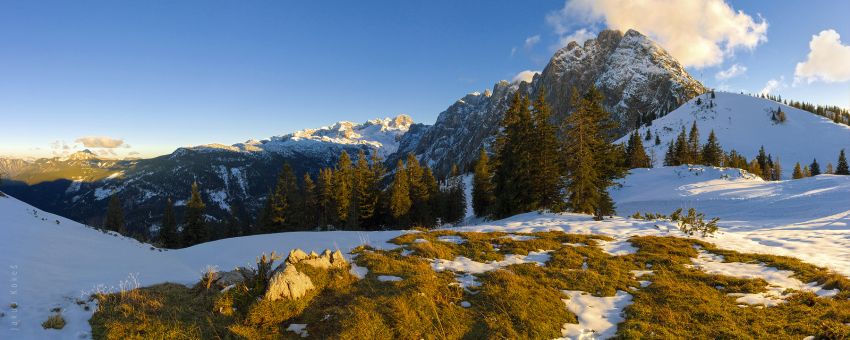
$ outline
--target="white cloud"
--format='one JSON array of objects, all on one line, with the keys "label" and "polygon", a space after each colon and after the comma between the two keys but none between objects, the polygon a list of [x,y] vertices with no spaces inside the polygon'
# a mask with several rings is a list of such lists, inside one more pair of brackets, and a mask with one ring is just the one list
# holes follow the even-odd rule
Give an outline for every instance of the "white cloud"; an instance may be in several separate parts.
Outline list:
[{"label": "white cloud", "polygon": [[757,20],[742,11],[736,11],[723,0],[691,0],[685,1],[651,0],[634,1],[630,0],[567,0],[563,9],[547,14],[546,21],[554,30],[556,34],[563,35],[577,24],[592,25],[601,21],[610,28],[621,30],[634,29],[653,38],[684,65],[700,68],[719,64],[738,48],[754,49],[759,43],[767,40],[767,23],[761,16]]},{"label": "white cloud", "polygon": [[116,148],[120,147],[124,144],[124,140],[103,136],[87,136],[78,138],[75,142],[80,143],[84,145],[84,147],[95,148]]},{"label": "white cloud", "polygon": [[512,82],[516,82],[516,83],[520,82],[525,81],[530,83],[533,78],[534,75],[540,73],[540,71],[536,71],[526,70],[518,73],[512,80]]},{"label": "white cloud", "polygon": [[733,64],[729,69],[719,71],[715,76],[716,79],[721,81],[726,80],[742,75],[747,72],[747,67],[739,64]]},{"label": "white cloud", "polygon": [[795,70],[795,83],[802,81],[810,83],[815,81],[832,82],[842,82],[850,80],[850,45],[844,45],[841,43],[840,36],[834,29],[821,31],[818,35],[813,36],[809,44],[810,51],[807,58],[804,62],[797,63]]},{"label": "white cloud", "polygon": [[538,43],[541,41],[540,35],[535,35],[529,37],[525,39],[524,46],[526,50],[530,49]]},{"label": "white cloud", "polygon": [[780,76],[779,79],[771,79],[766,83],[764,87],[759,93],[762,94],[769,94],[779,89],[787,87],[787,86],[784,80],[784,76]]},{"label": "white cloud", "polygon": [[559,41],[560,47],[566,46],[568,44],[573,41],[576,41],[579,45],[583,44],[587,40],[593,38],[598,34],[592,32],[585,28],[582,28],[568,35],[559,37]]},{"label": "white cloud", "polygon": [[512,56],[510,57],[514,57],[517,51],[517,48],[516,47],[512,47],[510,55]]}]

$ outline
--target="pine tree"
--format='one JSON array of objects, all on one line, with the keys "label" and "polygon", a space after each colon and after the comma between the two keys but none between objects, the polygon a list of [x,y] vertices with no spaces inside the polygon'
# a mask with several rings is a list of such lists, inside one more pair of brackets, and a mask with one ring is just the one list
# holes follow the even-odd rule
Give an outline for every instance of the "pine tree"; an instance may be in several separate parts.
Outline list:
[{"label": "pine tree", "polygon": [[750,163],[748,167],[748,171],[753,174],[757,176],[761,177],[763,172],[759,162],[755,159],[750,162]]},{"label": "pine tree", "polygon": [[713,130],[712,130],[709,135],[707,142],[704,146],[702,152],[702,161],[704,165],[714,166],[718,167],[722,165],[723,153],[722,147],[720,145]]},{"label": "pine tree", "polygon": [[446,223],[456,224],[464,218],[466,214],[466,208],[465,185],[456,165],[453,165],[450,177],[447,180],[447,194],[445,199],[446,203],[446,208],[443,216]]},{"label": "pine tree", "polygon": [[412,204],[410,197],[410,190],[409,186],[410,182],[408,178],[408,173],[404,167],[404,164],[400,159],[397,164],[393,181],[390,186],[390,192],[389,207],[391,217],[401,226],[405,226],[409,221],[408,214]]},{"label": "pine tree", "polygon": [[848,168],[848,164],[845,156],[845,152],[843,148],[840,152],[837,165],[835,170],[835,174],[838,175],[850,175],[850,168]]},{"label": "pine tree", "polygon": [[699,133],[696,121],[694,121],[691,128],[688,136],[687,151],[687,159],[685,163],[692,164],[701,164],[701,152],[699,140]]},{"label": "pine tree", "polygon": [[200,195],[197,182],[193,182],[192,186],[190,199],[186,205],[184,228],[182,232],[184,246],[189,246],[204,242],[209,238],[206,226],[204,213],[206,207]]},{"label": "pine tree", "polygon": [[113,192],[108,203],[107,212],[104,224],[104,229],[106,230],[118,232],[120,234],[124,235],[128,232],[125,227],[124,214],[122,204],[116,192]]},{"label": "pine tree", "polygon": [[532,144],[535,139],[533,135],[533,123],[529,107],[530,103],[527,97],[520,95],[518,91],[514,96],[501,122],[501,129],[494,146],[495,152],[495,172],[493,177],[495,201],[494,214],[495,218],[501,218],[524,212],[535,210],[537,206],[533,172],[535,152],[531,149],[537,146]]},{"label": "pine tree", "polygon": [[378,206],[378,202],[380,191],[379,182],[380,178],[374,171],[374,162],[380,166],[380,160],[373,155],[373,165],[370,165],[363,150],[360,150],[354,172],[355,174],[355,187],[356,215],[359,220],[358,223],[361,227],[374,223],[374,219]]},{"label": "pine tree", "polygon": [[173,203],[171,198],[167,198],[166,204],[163,215],[162,224],[159,230],[159,241],[164,248],[174,248],[179,247],[179,241],[177,231],[176,220],[173,208]]},{"label": "pine tree", "polygon": [[304,227],[308,229],[314,229],[319,226],[319,215],[321,212],[316,185],[309,173],[304,173],[302,181],[301,193],[303,214],[303,219]]},{"label": "pine tree", "polygon": [[792,175],[792,179],[799,179],[804,178],[804,175],[800,165],[799,162],[797,162],[794,167]]},{"label": "pine tree", "polygon": [[655,139],[655,145],[659,145],[661,144],[661,140],[658,134],[656,132]]},{"label": "pine tree", "polygon": [[337,214],[334,199],[333,170],[329,168],[325,168],[320,170],[317,187],[317,199],[319,208],[318,221],[318,228],[327,228],[330,226],[335,225]]},{"label": "pine tree", "polygon": [[556,156],[560,154],[559,148],[561,144],[556,135],[556,128],[550,121],[550,109],[545,100],[545,91],[541,91],[539,98],[533,102],[531,114],[532,122],[531,133],[532,139],[524,142],[526,151],[531,153],[531,164],[528,175],[532,187],[533,197],[528,207],[534,210],[545,209],[550,211],[559,212],[563,210],[564,202],[563,191],[564,187],[562,177],[563,169],[561,160]]},{"label": "pine tree", "polygon": [[228,217],[228,223],[225,230],[225,237],[228,238],[243,236],[243,231],[242,224],[239,217],[240,212],[236,205],[232,205],[231,208],[230,214]]},{"label": "pine tree", "polygon": [[425,172],[418,160],[413,153],[409,153],[405,165],[406,175],[408,182],[409,194],[409,198],[412,204],[409,209],[409,214],[410,222],[422,226],[427,226],[431,220],[430,194],[431,190],[430,183],[426,183]]},{"label": "pine tree", "polygon": [[651,168],[650,160],[645,151],[640,137],[637,133],[633,133],[630,137],[626,150],[626,163],[628,168]]},{"label": "pine tree", "polygon": [[492,210],[494,202],[493,186],[491,180],[491,175],[489,165],[489,158],[485,150],[482,147],[479,152],[479,157],[474,169],[472,195],[472,199],[473,209],[475,216],[480,217],[486,216],[490,214]]},{"label": "pine tree", "polygon": [[441,197],[440,193],[439,185],[430,167],[425,166],[422,179],[422,183],[426,189],[427,196],[423,199],[426,204],[426,209],[423,209],[425,213],[422,217],[423,219],[417,222],[424,227],[433,227],[436,223],[436,219],[440,214],[440,208],[442,205],[440,201]]},{"label": "pine tree", "polygon": [[610,114],[602,107],[603,97],[599,91],[593,87],[582,97],[573,88],[572,104],[574,111],[565,121],[566,142],[564,155],[567,173],[567,192],[569,196],[569,205],[574,212],[592,214],[598,219],[614,213],[614,204],[607,191],[608,187],[625,174],[625,167],[619,159],[625,152],[622,147],[609,143],[612,139],[611,132],[616,128],[616,124],[611,118]]},{"label": "pine tree", "polygon": [[334,175],[333,188],[333,199],[335,203],[337,218],[340,222],[350,227],[356,227],[357,221],[355,216],[353,216],[354,205],[352,201],[354,189],[353,187],[354,177],[354,172],[351,160],[347,152],[343,151],[340,156]]},{"label": "pine tree", "polygon": [[266,204],[266,208],[263,213],[261,230],[266,233],[272,233],[286,231],[298,230],[302,224],[300,218],[301,209],[300,194],[296,177],[290,165],[285,163],[280,173],[275,187],[267,199]]},{"label": "pine tree", "polygon": [[803,169],[803,176],[806,177],[810,177],[811,175],[810,169],[809,168],[807,164]]},{"label": "pine tree", "polygon": [[781,180],[782,178],[782,169],[780,161],[780,160],[777,156],[777,159],[773,162],[772,167],[772,180],[777,181]]},{"label": "pine tree", "polygon": [[651,141],[653,139],[653,135],[652,135],[650,130],[648,128],[645,136],[645,140],[647,141]]},{"label": "pine tree", "polygon": [[834,174],[834,168],[832,164],[833,163],[828,163],[826,169],[826,174]]},{"label": "pine tree", "polygon": [[814,159],[810,166],[811,176],[816,176],[821,174],[821,172],[819,164],[818,164],[816,159]]}]

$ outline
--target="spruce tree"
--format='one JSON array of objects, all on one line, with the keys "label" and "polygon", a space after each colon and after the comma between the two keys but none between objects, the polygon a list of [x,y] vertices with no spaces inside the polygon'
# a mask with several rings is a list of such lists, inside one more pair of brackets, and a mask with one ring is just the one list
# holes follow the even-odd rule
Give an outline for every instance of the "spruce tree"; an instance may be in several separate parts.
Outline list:
[{"label": "spruce tree", "polygon": [[412,204],[410,197],[410,190],[409,186],[410,182],[408,178],[408,173],[404,167],[404,164],[400,159],[397,164],[393,181],[390,186],[390,194],[389,203],[390,215],[399,226],[406,226],[409,221],[408,215]]},{"label": "spruce tree", "polygon": [[562,211],[564,204],[563,190],[564,188],[562,176],[563,170],[563,163],[559,157],[561,144],[556,135],[556,128],[551,122],[550,106],[545,102],[545,89],[532,104],[531,118],[532,122],[531,133],[532,139],[524,142],[527,146],[525,152],[531,152],[531,166],[528,166],[530,181],[534,195],[528,207],[535,210],[543,209],[556,212]]},{"label": "spruce tree", "polygon": [[473,180],[472,197],[473,211],[476,217],[483,217],[489,215],[492,211],[494,200],[493,187],[489,164],[489,158],[485,150],[482,147],[479,152],[479,158],[475,165]]},{"label": "spruce tree", "polygon": [[833,163],[828,163],[826,169],[826,174],[834,174],[834,168],[832,164]]},{"label": "spruce tree", "polygon": [[628,168],[651,168],[651,162],[644,149],[641,138],[637,133],[633,133],[630,137],[626,150],[626,163]]},{"label": "spruce tree", "polygon": [[803,167],[803,176],[806,177],[810,177],[811,175],[811,173],[808,165],[807,165]]},{"label": "spruce tree", "polygon": [[447,180],[446,188],[447,194],[445,195],[446,207],[443,215],[446,223],[456,224],[464,218],[466,214],[466,208],[465,185],[456,165],[453,165],[450,177]]},{"label": "spruce tree", "polygon": [[243,229],[242,224],[239,217],[240,212],[236,205],[232,205],[230,210],[230,214],[228,217],[228,222],[225,230],[224,237],[229,238],[242,236]]},{"label": "spruce tree", "polygon": [[614,213],[614,204],[607,191],[608,187],[617,179],[625,176],[625,167],[620,158],[625,152],[622,147],[610,143],[613,137],[610,133],[616,129],[616,123],[611,119],[611,115],[602,106],[603,96],[597,89],[592,88],[582,97],[573,88],[572,105],[574,112],[565,119],[565,141],[564,152],[567,175],[567,192],[569,196],[569,205],[574,212],[592,214],[598,219]]},{"label": "spruce tree", "polygon": [[534,126],[529,108],[530,103],[527,97],[521,95],[516,92],[501,122],[501,129],[495,144],[495,172],[493,177],[495,198],[494,215],[497,219],[528,211],[536,210],[538,206],[534,172],[536,152],[532,149],[537,146],[531,144],[535,141],[534,132]]},{"label": "spruce tree", "polygon": [[176,223],[176,220],[173,207],[173,203],[171,198],[167,198],[162,220],[162,224],[159,230],[159,241],[164,248],[175,248],[179,247],[179,242]]},{"label": "spruce tree", "polygon": [[124,214],[122,204],[116,192],[113,192],[108,203],[107,212],[104,224],[104,229],[106,230],[118,232],[120,234],[124,235],[128,232],[125,227]]},{"label": "spruce tree", "polygon": [[674,163],[670,165],[676,165],[676,166],[690,163],[690,155],[688,147],[687,136],[684,125],[682,127],[681,132],[677,137],[673,147]]},{"label": "spruce tree", "polygon": [[792,179],[800,179],[804,177],[804,175],[799,162],[798,161],[795,165],[795,166],[792,173]]},{"label": "spruce tree", "polygon": [[655,139],[655,145],[659,145],[661,144],[661,140],[658,134],[656,132]]},{"label": "spruce tree", "polygon": [[190,198],[186,206],[184,228],[182,232],[184,246],[189,246],[207,241],[209,237],[205,222],[205,217],[204,215],[206,206],[202,200],[198,187],[197,182],[193,182],[192,186]]},{"label": "spruce tree", "polygon": [[304,228],[309,229],[314,229],[319,226],[319,215],[321,212],[316,185],[309,173],[304,172],[302,183],[301,192]]},{"label": "spruce tree", "polygon": [[837,165],[835,170],[835,174],[838,175],[850,175],[850,168],[848,168],[848,164],[846,158],[844,149],[843,148],[840,152]]},{"label": "spruce tree", "polygon": [[821,174],[820,166],[815,158],[813,161],[810,166],[811,176],[816,176]]},{"label": "spruce tree", "polygon": [[270,233],[297,230],[301,224],[300,215],[301,211],[300,192],[294,172],[289,164],[285,163],[280,173],[275,187],[267,199],[261,227],[263,232]]},{"label": "spruce tree", "polygon": [[777,159],[773,162],[772,167],[772,180],[777,181],[781,180],[782,178],[782,169],[780,161],[780,160],[777,156]]},{"label": "spruce tree", "polygon": [[712,130],[709,135],[707,142],[703,147],[702,152],[702,163],[706,165],[718,167],[722,165],[723,156],[723,152],[722,148],[719,143],[713,130]]},{"label": "spruce tree", "polygon": [[378,205],[378,199],[380,191],[378,180],[380,180],[373,171],[367,159],[364,151],[360,150],[358,154],[358,159],[354,171],[355,206],[356,208],[355,214],[359,220],[358,223],[361,227],[366,226],[373,222]]},{"label": "spruce tree", "polygon": [[422,219],[416,222],[425,227],[431,227],[435,225],[436,219],[440,214],[440,208],[442,205],[440,201],[441,197],[440,193],[439,185],[430,167],[425,166],[423,171],[422,184],[426,189],[427,196],[424,198],[425,206],[424,213],[421,217]]},{"label": "spruce tree", "polygon": [[701,151],[699,140],[699,133],[696,121],[694,121],[691,128],[688,136],[687,151],[687,159],[686,163],[691,164],[701,164]]},{"label": "spruce tree", "polygon": [[356,210],[352,201],[354,189],[353,187],[354,177],[354,172],[351,160],[347,152],[343,151],[340,156],[337,166],[334,172],[333,193],[333,198],[335,203],[337,218],[340,222],[350,227],[356,227],[357,223],[356,216],[353,216],[353,210]]},{"label": "spruce tree", "polygon": [[651,141],[653,138],[653,137],[650,130],[648,128],[645,136],[645,140],[647,141]]},{"label": "spruce tree", "polygon": [[334,199],[333,170],[329,168],[325,168],[320,170],[318,178],[317,189],[317,199],[319,208],[318,221],[318,227],[327,229],[330,226],[335,225],[337,214]]}]

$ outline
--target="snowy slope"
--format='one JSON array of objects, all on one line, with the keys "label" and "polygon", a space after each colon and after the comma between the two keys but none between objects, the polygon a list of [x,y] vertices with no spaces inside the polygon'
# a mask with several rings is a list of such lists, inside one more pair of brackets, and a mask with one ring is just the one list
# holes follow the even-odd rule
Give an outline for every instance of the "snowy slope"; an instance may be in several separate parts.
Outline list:
[{"label": "snowy slope", "polygon": [[[252,236],[222,240],[179,250],[161,251],[131,239],[104,233],[58,216],[35,209],[11,197],[0,197],[0,281],[4,286],[0,295],[0,311],[6,315],[0,318],[0,339],[19,339],[60,338],[69,339],[90,338],[88,320],[96,307],[92,305],[88,312],[74,302],[100,289],[116,291],[120,289],[123,280],[125,286],[133,286],[131,275],[135,275],[141,287],[167,281],[189,284],[197,282],[204,268],[209,264],[228,271],[236,266],[253,265],[256,256],[263,252],[287,253],[291,249],[299,247],[309,252],[338,247],[346,251],[365,242],[381,247],[386,245],[384,241],[396,236],[401,232],[375,232],[367,234],[352,232],[294,233]],[[55,307],[60,307],[68,325],[60,331],[44,331],[41,326]],[[13,302],[18,305],[17,311],[9,307]],[[16,321],[20,322],[19,327],[12,324]]]},{"label": "snowy slope", "polygon": [[[87,320],[92,313],[75,304],[75,300],[99,287],[118,289],[121,281],[134,274],[142,286],[168,281],[189,284],[196,282],[207,264],[225,269],[252,264],[258,254],[274,250],[283,253],[297,247],[310,251],[320,251],[325,248],[338,248],[345,251],[366,242],[378,247],[391,247],[385,242],[403,232],[302,232],[252,236],[215,241],[180,250],[160,251],[130,239],[103,233],[60,217],[42,212],[12,198],[0,198],[0,267],[0,280],[6,284],[14,279],[18,281],[17,294],[0,293],[0,311],[7,315],[0,318],[0,339],[17,338],[85,338],[90,332]],[[712,217],[721,217],[721,231],[706,240],[732,250],[793,256],[814,264],[827,267],[850,277],[850,204],[850,176],[823,175],[802,180],[766,182],[738,170],[683,166],[636,170],[622,181],[622,186],[611,191],[621,215],[628,215],[636,211],[670,213],[673,209],[694,207]],[[636,250],[626,239],[635,235],[658,235],[685,236],[671,223],[618,217],[596,222],[587,215],[526,213],[497,221],[482,222],[457,228],[462,231],[494,231],[527,232],[550,230],[608,235],[616,240],[603,244],[603,249],[613,254],[625,254]],[[39,324],[51,314],[52,307],[61,307],[68,324],[62,331],[44,331]],[[16,332],[9,326],[13,315],[22,323]],[[13,301],[20,306],[14,313],[9,306]],[[470,175],[464,180],[470,189]]]},{"label": "snowy slope", "polygon": [[[655,145],[654,141],[643,141],[649,155],[654,151],[656,167],[662,165],[668,142],[675,139],[683,126],[689,131],[692,123],[696,120],[702,143],[706,141],[711,130],[715,131],[719,141],[725,151],[736,150],[750,160],[756,156],[760,147],[764,145],[767,152],[773,155],[774,159],[778,156],[783,167],[783,178],[790,178],[794,164],[799,161],[803,165],[810,164],[815,157],[824,169],[829,162],[836,164],[839,150],[843,148],[850,149],[850,127],[837,124],[828,119],[769,100],[739,94],[716,92],[716,98],[712,100],[707,92],[699,97],[703,105],[696,105],[696,98],[668,114],[653,121],[651,126],[639,128],[640,136],[645,136],[647,130],[651,130],[653,137],[657,134],[661,137],[661,145]],[[787,114],[787,121],[783,123],[774,123],[771,119],[771,110],[775,111],[779,106]],[[623,143],[627,141],[627,136],[617,141]],[[715,107],[708,107],[710,102],[714,103]]]}]

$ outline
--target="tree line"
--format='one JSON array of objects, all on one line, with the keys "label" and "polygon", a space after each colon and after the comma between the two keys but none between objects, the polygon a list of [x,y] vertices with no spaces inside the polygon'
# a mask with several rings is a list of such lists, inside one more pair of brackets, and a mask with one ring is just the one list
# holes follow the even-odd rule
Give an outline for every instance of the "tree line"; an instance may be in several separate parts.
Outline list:
[{"label": "tree line", "polygon": [[[543,92],[532,103],[528,96],[516,92],[502,119],[499,132],[493,146],[493,158],[482,148],[474,168],[472,197],[474,214],[479,217],[500,218],[531,211],[544,211],[559,212],[568,210],[573,212],[591,214],[598,219],[615,214],[615,207],[607,189],[615,180],[624,176],[627,170],[626,149],[621,145],[613,143],[617,123],[602,106],[603,96],[597,89],[593,88],[581,95],[574,87],[571,99],[573,111],[560,126],[552,125],[550,109]],[[556,138],[559,130],[565,135],[563,139]]]}]

